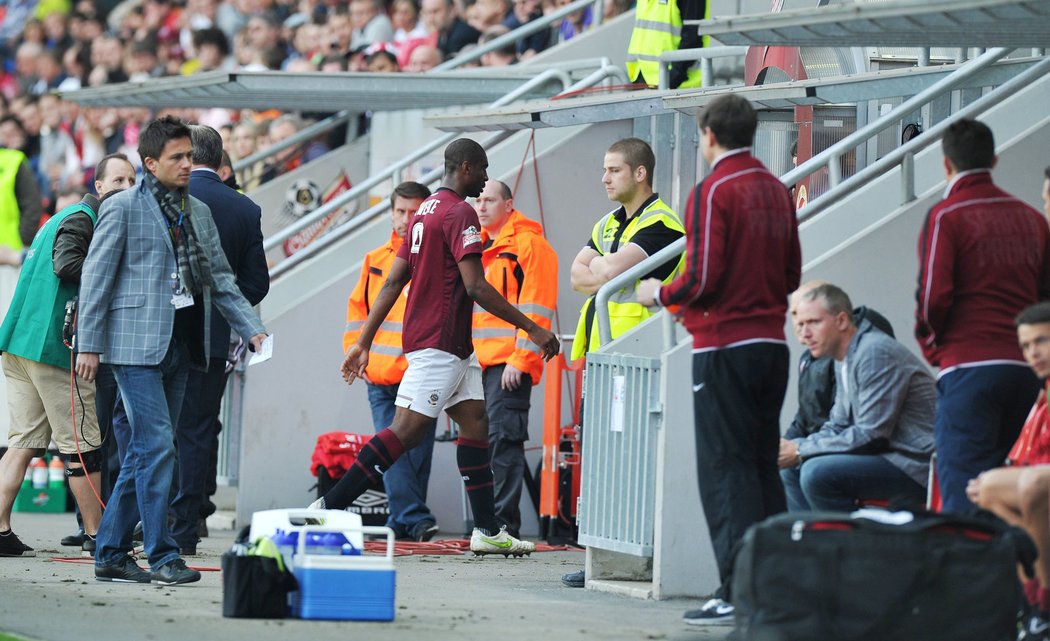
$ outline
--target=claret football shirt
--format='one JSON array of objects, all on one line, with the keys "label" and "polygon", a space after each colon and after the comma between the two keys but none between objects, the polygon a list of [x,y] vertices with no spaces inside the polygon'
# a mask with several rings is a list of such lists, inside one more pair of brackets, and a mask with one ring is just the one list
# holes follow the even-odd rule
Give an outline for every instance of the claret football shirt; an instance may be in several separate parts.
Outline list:
[{"label": "claret football shirt", "polygon": [[467,294],[458,267],[459,261],[472,254],[480,255],[483,249],[481,227],[476,211],[460,195],[443,186],[422,203],[410,223],[407,239],[400,248],[398,256],[408,261],[411,269],[411,279],[402,334],[403,350],[407,353],[428,348],[439,349],[466,359],[473,351],[471,332],[473,302]]}]

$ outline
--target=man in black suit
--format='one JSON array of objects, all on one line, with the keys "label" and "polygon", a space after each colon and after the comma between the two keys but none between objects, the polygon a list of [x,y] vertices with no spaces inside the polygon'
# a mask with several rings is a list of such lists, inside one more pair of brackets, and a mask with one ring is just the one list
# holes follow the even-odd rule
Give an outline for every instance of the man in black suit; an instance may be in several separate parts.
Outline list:
[{"label": "man in black suit", "polygon": [[446,59],[454,55],[467,45],[476,43],[482,34],[460,18],[457,14],[454,0],[422,0],[421,5],[420,18],[429,34],[437,33],[437,40],[436,45]]},{"label": "man in black suit", "polygon": [[[182,410],[176,430],[178,490],[171,505],[175,520],[172,534],[183,556],[195,555],[198,538],[198,522],[209,511],[200,510],[207,497],[207,485],[214,481],[220,423],[218,417],[227,379],[226,356],[230,348],[231,328],[220,314],[213,314],[210,330],[210,358],[206,371],[190,370]],[[211,211],[224,253],[243,295],[253,306],[258,304],[269,291],[269,277],[263,246],[260,207],[242,194],[224,184],[217,172],[221,164],[223,151],[221,136],[208,126],[191,126],[192,166],[189,187],[190,194],[205,203]]]}]

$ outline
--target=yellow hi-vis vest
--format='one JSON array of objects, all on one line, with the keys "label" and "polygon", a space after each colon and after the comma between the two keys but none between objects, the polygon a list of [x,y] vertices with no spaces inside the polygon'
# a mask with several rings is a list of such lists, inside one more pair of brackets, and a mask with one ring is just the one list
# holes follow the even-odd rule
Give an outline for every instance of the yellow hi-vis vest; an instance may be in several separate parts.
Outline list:
[{"label": "yellow hi-vis vest", "polygon": [[[653,311],[637,302],[636,295],[637,281],[613,294],[608,301],[611,335],[614,339],[653,315]],[[670,229],[685,233],[684,227],[678,215],[658,198],[627,222],[627,226],[619,238],[620,248],[630,242],[632,237],[640,231],[656,223],[662,223]],[[575,360],[600,347],[600,337],[594,305],[594,296],[590,296],[582,307],[571,351],[571,359]],[[618,210],[614,210],[597,222],[592,231],[592,241],[602,256],[610,254],[620,223],[614,215]],[[684,251],[673,270],[662,282],[667,285],[680,273],[684,266],[685,256]]]},{"label": "yellow hi-vis vest", "polygon": [[19,168],[26,157],[21,151],[12,149],[0,148],[0,244],[18,250],[22,249],[23,245],[19,231],[20,212],[15,192],[17,175]]},{"label": "yellow hi-vis vest", "polygon": [[[637,0],[635,22],[627,53],[626,66],[629,78],[634,82],[642,75],[648,84],[655,85],[659,82],[659,57],[663,52],[679,50],[683,23],[677,0]],[[678,88],[695,88],[701,86],[701,76],[699,67],[695,66],[687,71],[687,78]],[[707,1],[705,11],[705,20],[710,18],[710,0]],[[702,36],[702,47],[709,47],[709,36]]]}]

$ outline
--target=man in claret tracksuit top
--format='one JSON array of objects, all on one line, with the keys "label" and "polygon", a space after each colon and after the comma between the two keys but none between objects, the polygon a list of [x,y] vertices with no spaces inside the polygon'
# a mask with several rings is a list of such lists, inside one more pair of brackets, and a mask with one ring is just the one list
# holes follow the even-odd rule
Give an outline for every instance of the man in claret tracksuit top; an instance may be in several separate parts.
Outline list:
[{"label": "man in claret tracksuit top", "polygon": [[[693,384],[698,473],[701,496],[723,586],[730,569],[732,548],[750,525],[786,509],[785,494],[776,465],[780,439],[779,415],[785,394],[789,368],[784,329],[789,294],[799,286],[801,261],[796,217],[788,189],[750,153],[758,118],[749,102],[738,96],[723,96],[711,102],[698,117],[703,155],[712,171],[691,193],[686,204],[686,270],[666,287],[651,278],[638,286],[638,299],[641,304],[684,305],[684,323],[693,336]],[[684,622],[694,625],[731,624],[734,610],[722,587],[702,608],[685,613]]]},{"label": "man in claret tracksuit top", "polygon": [[964,511],[973,507],[966,495],[967,481],[1002,464],[1039,392],[1039,381],[1027,365],[1019,348],[1013,320],[1023,309],[1050,296],[1050,228],[1041,213],[994,185],[990,172],[996,162],[993,134],[986,125],[972,120],[960,120],[949,127],[942,140],[945,174],[949,183],[943,200],[931,209],[919,240],[919,272],[915,335],[929,364],[940,367],[935,425],[936,467],[944,511]]}]

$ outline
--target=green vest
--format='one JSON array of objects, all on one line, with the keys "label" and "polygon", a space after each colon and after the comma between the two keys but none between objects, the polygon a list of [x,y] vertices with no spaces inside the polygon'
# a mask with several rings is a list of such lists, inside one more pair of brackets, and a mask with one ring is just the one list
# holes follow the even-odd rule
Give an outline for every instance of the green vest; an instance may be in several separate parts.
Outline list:
[{"label": "green vest", "polygon": [[[654,313],[636,300],[637,281],[611,295],[608,302],[611,334],[614,339],[648,318]],[[627,222],[627,226],[619,238],[619,247],[624,246],[640,231],[656,223],[662,223],[670,229],[685,233],[682,223],[678,215],[658,198]],[[600,337],[594,305],[594,296],[590,296],[582,307],[571,351],[571,359],[575,360],[600,347]],[[621,222],[614,216],[618,210],[614,210],[597,222],[592,231],[592,241],[602,256],[609,254]],[[683,251],[674,270],[663,280],[664,285],[670,283],[684,267],[685,255]]]},{"label": "green vest", "polygon": [[0,352],[9,352],[26,359],[69,370],[71,350],[63,344],[62,335],[66,302],[78,294],[78,284],[61,281],[55,274],[52,255],[55,239],[60,222],[73,213],[83,212],[89,215],[94,225],[98,216],[84,201],[65,208],[53,216],[39,231],[26,255],[10,307],[0,326]]},{"label": "green vest", "polygon": [[17,174],[20,166],[25,159],[25,155],[20,151],[12,149],[0,148],[0,245],[5,245],[17,250],[23,249],[23,245],[19,231],[20,213],[15,191]]},{"label": "green vest", "polygon": [[[629,44],[626,61],[626,66],[629,78],[634,82],[642,75],[646,82],[654,85],[658,83],[660,66],[659,57],[663,52],[679,50],[683,20],[676,0],[638,0],[636,7],[635,24]],[[695,66],[687,72],[687,78],[678,88],[695,88],[701,86],[701,73]],[[710,19],[710,0],[707,1],[704,18]],[[706,48],[709,44],[709,37],[705,35],[702,39],[702,46]]]}]

